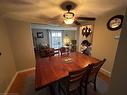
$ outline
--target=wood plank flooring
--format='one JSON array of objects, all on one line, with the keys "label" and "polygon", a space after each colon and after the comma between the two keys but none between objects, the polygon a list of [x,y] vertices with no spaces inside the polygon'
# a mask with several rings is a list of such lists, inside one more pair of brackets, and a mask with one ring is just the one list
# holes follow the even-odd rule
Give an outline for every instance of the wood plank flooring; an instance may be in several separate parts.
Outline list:
[{"label": "wood plank flooring", "polygon": [[[8,93],[12,93],[7,95],[25,95],[24,92],[24,88],[28,88],[30,92],[32,90],[36,90],[34,88],[34,83],[35,83],[34,79],[35,75],[35,70],[32,70],[18,74],[15,80]],[[99,73],[98,76],[99,77],[104,81],[105,81],[105,83],[109,85],[110,83],[110,78],[104,75],[103,73]],[[32,85],[29,85],[27,87],[25,82],[26,80],[33,82],[33,85],[32,86],[33,86],[31,90],[30,89],[30,88],[28,87]],[[48,91],[49,90],[45,91],[42,91],[43,94],[36,94],[37,95],[48,95],[46,94]],[[31,81],[30,77],[31,78],[33,78],[33,80]],[[34,93],[31,95],[35,95]],[[103,86],[102,82],[101,85]],[[99,94],[94,94],[97,95]],[[105,87],[104,88],[105,90]]]}]

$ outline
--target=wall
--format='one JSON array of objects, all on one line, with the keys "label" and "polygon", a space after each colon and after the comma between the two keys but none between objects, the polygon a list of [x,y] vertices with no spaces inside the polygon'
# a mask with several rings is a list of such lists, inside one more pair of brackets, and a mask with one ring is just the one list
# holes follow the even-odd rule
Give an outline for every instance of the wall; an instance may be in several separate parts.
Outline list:
[{"label": "wall", "polygon": [[[37,44],[37,45],[42,44],[42,45],[49,44],[49,37],[48,30],[46,29],[32,29],[32,34],[34,38],[35,36],[35,40],[36,38],[38,39],[36,40]],[[37,36],[37,32],[43,32],[43,34],[44,38],[37,38]]]},{"label": "wall", "polygon": [[75,32],[77,31],[74,31],[70,30],[72,31],[66,30],[64,30],[62,36],[63,34],[63,38],[64,38],[66,34],[67,34],[70,39],[71,40],[75,40]]},{"label": "wall", "polygon": [[112,81],[110,86],[109,93],[106,95],[127,95],[127,89],[126,91],[127,87],[127,83],[126,85],[127,77],[126,73],[127,71],[127,12],[126,10],[126,15],[124,21],[122,30],[120,40],[119,42],[117,51],[115,60],[114,67],[112,73],[112,79],[111,79]]},{"label": "wall", "polygon": [[64,38],[65,40],[67,35],[68,40],[72,41],[70,40],[76,40],[75,36],[75,32],[77,31],[74,31],[70,30],[72,31],[66,30],[65,29],[62,33],[63,37],[63,45],[64,43]]},{"label": "wall", "polygon": [[[51,30],[45,29],[32,29],[33,38],[34,37],[36,37],[37,38],[36,42],[37,42],[37,45],[42,44],[42,45],[49,44],[49,32],[56,31],[54,30],[53,30],[49,29]],[[66,36],[66,34],[70,41],[72,40],[76,40],[75,36],[76,32],[75,34],[76,30],[55,30],[58,31],[62,31],[63,40],[62,38],[62,40],[64,45],[64,39]],[[37,32],[43,32],[44,38],[38,38],[37,37]]]},{"label": "wall", "polygon": [[98,17],[95,23],[94,29],[93,40],[92,52],[92,56],[93,56],[100,59],[106,58],[107,60],[105,64],[103,66],[103,72],[104,70],[106,74],[110,76],[110,74],[111,74],[114,61],[115,55],[116,55],[116,51],[119,40],[114,39],[115,36],[120,35],[121,29],[120,29],[116,31],[112,31],[108,30],[106,25],[107,25],[108,20],[112,17],[119,14],[123,14],[125,13],[125,9],[122,9],[118,10],[113,10],[102,15]]},{"label": "wall", "polygon": [[33,67],[35,64],[35,58],[33,49],[32,38],[32,33],[30,25],[30,23],[25,22],[21,21],[6,19],[6,24],[8,31],[11,44],[12,50],[14,55],[15,63],[17,71],[27,69]]},{"label": "wall", "polygon": [[12,51],[10,46],[10,42],[8,37],[8,33],[7,33],[5,25],[4,20],[0,18],[0,51],[2,54],[0,57],[0,93],[3,93],[8,86],[12,78],[16,72],[16,70],[13,57]]},{"label": "wall", "polygon": [[[90,25],[81,26],[79,30],[79,37],[78,44],[79,42],[78,51],[81,52],[82,50],[81,44],[83,40],[87,40],[91,43],[92,43],[93,37],[93,25],[92,24]],[[83,36],[82,33],[82,29],[84,28],[87,27],[91,29],[91,34],[87,37]]]}]

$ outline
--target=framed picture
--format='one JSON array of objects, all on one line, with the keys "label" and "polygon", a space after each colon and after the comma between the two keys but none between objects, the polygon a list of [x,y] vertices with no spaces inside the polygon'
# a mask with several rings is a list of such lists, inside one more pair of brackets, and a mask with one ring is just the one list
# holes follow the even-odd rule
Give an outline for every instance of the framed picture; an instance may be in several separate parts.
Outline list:
[{"label": "framed picture", "polygon": [[37,32],[37,38],[44,38],[43,33],[44,32]]},{"label": "framed picture", "polygon": [[85,26],[82,30],[82,35],[84,36],[85,34],[86,38],[91,34],[91,29],[86,26],[86,28]]}]

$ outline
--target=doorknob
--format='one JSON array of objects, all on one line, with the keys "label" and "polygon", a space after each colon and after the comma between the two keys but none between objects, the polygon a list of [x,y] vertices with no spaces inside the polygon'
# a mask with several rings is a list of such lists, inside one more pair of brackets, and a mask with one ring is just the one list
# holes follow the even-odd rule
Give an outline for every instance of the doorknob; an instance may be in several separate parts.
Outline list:
[{"label": "doorknob", "polygon": [[2,55],[1,51],[0,53],[0,57]]}]

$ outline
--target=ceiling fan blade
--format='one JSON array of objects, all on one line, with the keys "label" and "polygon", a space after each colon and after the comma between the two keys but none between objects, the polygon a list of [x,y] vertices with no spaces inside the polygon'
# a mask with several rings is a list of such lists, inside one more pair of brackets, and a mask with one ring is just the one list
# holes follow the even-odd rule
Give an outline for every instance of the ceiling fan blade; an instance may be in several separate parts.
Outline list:
[{"label": "ceiling fan blade", "polygon": [[61,14],[60,14],[56,16],[55,15],[52,19],[51,17],[51,20],[57,20],[61,18]]},{"label": "ceiling fan blade", "polygon": [[75,19],[74,24],[78,25],[82,25],[76,20]]},{"label": "ceiling fan blade", "polygon": [[51,20],[57,20],[61,18],[61,15],[59,15],[52,17],[52,18],[45,15],[41,15],[37,17],[40,19]]},{"label": "ceiling fan blade", "polygon": [[95,21],[97,19],[93,17],[77,17],[78,20],[84,20]]}]

